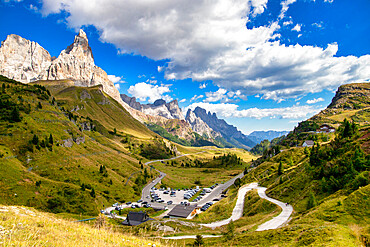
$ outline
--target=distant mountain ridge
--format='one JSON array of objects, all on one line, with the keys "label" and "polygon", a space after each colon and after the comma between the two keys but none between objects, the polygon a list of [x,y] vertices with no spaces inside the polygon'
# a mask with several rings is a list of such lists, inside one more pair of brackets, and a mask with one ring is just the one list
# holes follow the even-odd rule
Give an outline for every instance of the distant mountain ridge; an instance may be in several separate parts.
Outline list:
[{"label": "distant mountain ridge", "polygon": [[178,101],[174,100],[168,103],[162,99],[158,99],[152,104],[142,104],[137,101],[135,97],[130,97],[124,94],[121,94],[121,99],[131,107],[145,114],[153,116],[160,116],[170,120],[173,119],[185,120],[191,129],[198,134],[208,140],[218,145],[229,147],[235,147],[247,149],[251,149],[256,143],[243,134],[234,126],[228,124],[223,120],[217,118],[216,114],[207,113],[205,109],[198,107],[193,111],[188,109],[185,119],[178,105]]},{"label": "distant mountain ridge", "polygon": [[216,113],[211,114],[204,109],[199,107],[196,107],[193,112],[211,128],[215,131],[219,132],[226,141],[234,146],[239,148],[250,149],[257,144],[245,135],[234,126],[229,124],[224,120],[217,117]]},{"label": "distant mountain ridge", "polygon": [[162,99],[158,99],[152,104],[141,104],[139,101],[138,103],[135,97],[130,97],[125,94],[121,94],[120,96],[122,100],[128,104],[131,107],[146,114],[154,116],[160,116],[164,117],[168,119],[174,119],[185,120],[185,119],[178,105],[178,101],[176,99],[168,103],[166,103],[166,101]]},{"label": "distant mountain ridge", "polygon": [[288,131],[278,131],[270,130],[268,131],[254,131],[248,135],[246,136],[252,140],[257,143],[259,143],[264,140],[272,141],[274,139],[281,136],[286,135],[290,132]]}]

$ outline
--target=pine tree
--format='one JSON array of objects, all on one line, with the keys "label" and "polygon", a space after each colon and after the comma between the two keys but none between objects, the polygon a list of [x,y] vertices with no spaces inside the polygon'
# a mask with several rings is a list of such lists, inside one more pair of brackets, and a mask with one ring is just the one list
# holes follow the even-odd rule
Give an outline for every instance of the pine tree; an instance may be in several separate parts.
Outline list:
[{"label": "pine tree", "polygon": [[316,198],[315,197],[313,193],[311,191],[309,194],[309,198],[307,204],[307,209],[310,209],[316,206],[317,204]]},{"label": "pine tree", "polygon": [[49,139],[49,144],[53,145],[53,138],[52,134],[50,134]]},{"label": "pine tree", "polygon": [[283,173],[283,166],[281,160],[278,167],[278,175],[282,175]]},{"label": "pine tree", "polygon": [[39,143],[39,139],[37,135],[35,133],[31,141],[34,145],[38,145]]},{"label": "pine tree", "polygon": [[204,245],[204,243],[203,236],[201,235],[196,235],[196,238],[193,245],[196,246],[200,246]]},{"label": "pine tree", "polygon": [[93,187],[90,193],[90,194],[94,199],[96,196],[95,190]]},{"label": "pine tree", "polygon": [[11,113],[11,121],[16,122],[20,122],[21,120],[21,119],[18,107],[14,107]]}]

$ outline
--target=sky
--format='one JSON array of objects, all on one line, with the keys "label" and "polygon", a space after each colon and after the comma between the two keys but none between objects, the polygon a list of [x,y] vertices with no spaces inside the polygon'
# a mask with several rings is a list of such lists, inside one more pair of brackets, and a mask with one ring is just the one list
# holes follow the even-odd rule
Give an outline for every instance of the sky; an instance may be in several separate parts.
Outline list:
[{"label": "sky", "polygon": [[215,113],[246,134],[256,130],[292,130],[298,123],[312,116],[328,106],[338,87],[343,84],[370,81],[370,1],[366,0],[212,0],[39,0],[35,1],[19,0],[0,0],[0,40],[5,40],[8,35],[13,33],[39,43],[55,57],[72,42],[79,29],[83,29],[87,34],[96,64],[106,71],[120,92],[135,97],[142,103],[153,103],[158,97],[168,101],[177,99],[181,109],[185,112],[198,106]]}]

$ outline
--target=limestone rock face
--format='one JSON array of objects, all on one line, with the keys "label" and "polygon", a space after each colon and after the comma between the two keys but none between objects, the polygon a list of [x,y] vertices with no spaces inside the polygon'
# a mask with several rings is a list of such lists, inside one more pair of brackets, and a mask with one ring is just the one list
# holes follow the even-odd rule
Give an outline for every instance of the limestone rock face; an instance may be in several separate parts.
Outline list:
[{"label": "limestone rock face", "polygon": [[10,34],[12,35],[8,35],[5,41],[1,42],[0,53],[0,74],[12,79],[26,83],[34,81],[41,79],[40,75],[44,72],[50,67],[51,63],[51,57],[48,51],[47,51],[37,43],[25,39],[15,34]]},{"label": "limestone rock face", "polygon": [[221,119],[218,118],[215,113],[212,114],[204,109],[197,106],[194,110],[194,114],[202,120],[211,128],[215,131],[221,133],[222,137],[227,141],[233,145],[240,148],[250,149],[252,147],[256,145],[256,143],[251,140],[234,126],[233,125],[229,125],[225,120]]},{"label": "limestone rock face", "polygon": [[159,116],[163,117],[167,119],[174,119],[185,120],[185,119],[178,105],[178,101],[174,100],[168,103],[162,99],[160,99],[156,100],[153,104],[141,104],[137,102],[135,97],[130,97],[124,94],[121,94],[121,99],[125,102],[131,107],[145,114],[153,116]]},{"label": "limestone rock face", "polygon": [[219,136],[221,136],[221,134],[217,132],[212,129],[200,118],[196,116],[194,112],[189,109],[186,115],[186,120],[191,126],[192,130],[203,136],[205,135],[209,138],[215,138]]},{"label": "limestone rock face", "polygon": [[65,79],[72,80],[76,86],[90,87],[91,86],[102,85],[103,91],[116,100],[125,108],[131,112],[132,109],[122,101],[120,95],[113,82],[110,81],[106,72],[99,67],[95,65],[91,47],[89,46],[86,34],[83,30],[80,30],[78,35],[76,35],[73,43],[60,53],[59,57],[53,60],[48,52],[37,43],[25,39],[17,35],[12,34],[8,36],[6,40],[2,42],[0,49],[0,74],[19,81],[26,83],[38,80],[60,80]]}]

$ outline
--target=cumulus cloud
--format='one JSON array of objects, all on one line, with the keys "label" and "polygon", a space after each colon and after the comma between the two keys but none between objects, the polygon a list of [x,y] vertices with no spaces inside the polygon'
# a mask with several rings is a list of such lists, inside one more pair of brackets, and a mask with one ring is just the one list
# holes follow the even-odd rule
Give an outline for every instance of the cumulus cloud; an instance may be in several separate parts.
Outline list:
[{"label": "cumulus cloud", "polygon": [[316,98],[311,100],[307,100],[306,103],[309,104],[313,104],[324,101],[324,99],[320,97],[321,98]]},{"label": "cumulus cloud", "polygon": [[129,87],[128,92],[130,94],[135,97],[141,101],[145,101],[148,100],[148,102],[152,103],[156,100],[159,99],[163,99],[167,101],[171,101],[173,99],[168,95],[163,95],[166,93],[170,92],[168,85],[161,85],[161,86],[149,84],[144,82],[141,82],[136,84]]},{"label": "cumulus cloud", "polygon": [[226,94],[227,92],[227,90],[221,88],[214,92],[206,92],[206,99],[203,101],[208,102],[226,101],[230,101],[229,100]]},{"label": "cumulus cloud", "polygon": [[218,115],[219,116],[227,118],[229,117],[246,118],[253,118],[257,119],[268,118],[298,119],[304,118],[317,113],[322,109],[314,107],[310,105],[300,106],[298,105],[290,107],[276,108],[264,108],[266,109],[258,108],[253,108],[238,110],[239,105],[224,103],[214,104],[203,102],[193,103],[185,109],[190,109],[194,110],[198,106]]},{"label": "cumulus cloud", "polygon": [[250,17],[263,12],[266,7],[267,0],[239,0],[231,1],[217,0],[213,1],[201,0],[161,0],[160,4],[156,1],[128,0],[103,0],[99,1],[81,0],[42,0],[42,13],[46,15],[64,12],[68,26],[76,29],[86,25],[94,25],[98,30],[102,41],[114,44],[118,48],[120,53],[137,54],[156,60],[169,60],[164,67],[157,67],[158,71],[164,71],[166,80],[190,78],[200,82],[211,80],[219,87],[234,92],[238,90],[244,95],[260,94],[264,98],[280,101],[285,98],[302,96],[308,93],[320,92],[324,89],[332,90],[341,84],[362,81],[370,78],[370,55],[337,57],[338,44],[333,43],[324,48],[309,46],[280,44],[279,39],[279,22],[284,19],[288,8],[297,0],[286,0],[281,2],[281,13],[278,19],[268,25],[251,28],[246,27]]},{"label": "cumulus cloud", "polygon": [[201,83],[199,86],[200,89],[202,89],[206,88],[207,84],[205,83]]},{"label": "cumulus cloud", "polygon": [[123,82],[122,79],[123,78],[118,76],[112,75],[108,75],[108,79],[112,82],[114,83]]}]

